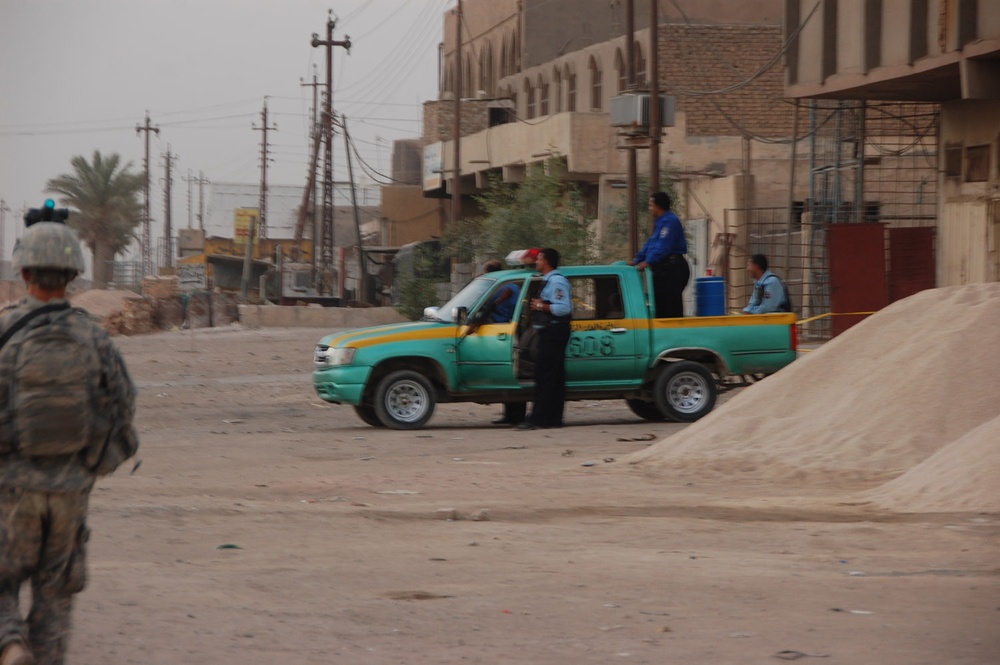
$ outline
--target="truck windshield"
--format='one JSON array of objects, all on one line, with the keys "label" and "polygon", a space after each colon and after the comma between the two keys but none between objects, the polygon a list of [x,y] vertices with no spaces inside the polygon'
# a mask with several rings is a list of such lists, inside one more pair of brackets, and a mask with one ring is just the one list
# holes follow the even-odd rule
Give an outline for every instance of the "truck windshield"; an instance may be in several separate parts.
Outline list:
[{"label": "truck windshield", "polygon": [[457,308],[464,307],[471,311],[474,306],[496,283],[496,279],[485,277],[478,277],[472,281],[449,301],[438,310],[433,319],[442,322],[454,323]]}]

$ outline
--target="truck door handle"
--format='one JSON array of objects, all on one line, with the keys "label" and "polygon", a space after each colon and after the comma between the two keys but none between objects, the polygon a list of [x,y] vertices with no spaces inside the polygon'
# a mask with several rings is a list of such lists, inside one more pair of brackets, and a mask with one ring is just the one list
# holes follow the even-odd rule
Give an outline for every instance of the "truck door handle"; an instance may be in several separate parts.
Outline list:
[{"label": "truck door handle", "polygon": [[497,339],[501,341],[503,341],[507,339],[508,335],[506,332],[502,332],[497,335]]},{"label": "truck door handle", "polygon": [[627,333],[629,329],[621,327],[617,327],[615,328],[611,328],[610,331],[613,334],[622,334]]}]

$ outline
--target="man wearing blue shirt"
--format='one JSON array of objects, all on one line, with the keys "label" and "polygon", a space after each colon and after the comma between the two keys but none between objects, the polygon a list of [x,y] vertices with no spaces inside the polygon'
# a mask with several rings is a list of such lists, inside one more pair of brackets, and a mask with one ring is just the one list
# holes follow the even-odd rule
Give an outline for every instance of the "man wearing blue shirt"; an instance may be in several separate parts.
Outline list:
[{"label": "man wearing blue shirt", "polygon": [[630,263],[642,271],[648,267],[652,270],[656,318],[667,318],[684,317],[682,292],[690,279],[690,268],[685,257],[688,250],[684,229],[678,217],[671,209],[672,202],[668,193],[660,191],[653,194],[650,199],[649,210],[655,221],[653,232]]},{"label": "man wearing blue shirt", "polygon": [[768,260],[764,254],[753,254],[747,265],[747,270],[755,280],[753,293],[748,304],[742,311],[748,314],[759,314],[775,312],[786,312],[791,311],[790,303],[785,286],[781,279],[768,269]]},{"label": "man wearing blue shirt", "polygon": [[556,249],[547,248],[540,251],[535,267],[543,276],[543,285],[538,297],[530,299],[531,324],[538,334],[534,400],[530,416],[516,427],[520,430],[530,430],[541,428],[562,427],[566,388],[565,355],[571,331],[572,296],[569,282],[558,270],[560,255]]}]

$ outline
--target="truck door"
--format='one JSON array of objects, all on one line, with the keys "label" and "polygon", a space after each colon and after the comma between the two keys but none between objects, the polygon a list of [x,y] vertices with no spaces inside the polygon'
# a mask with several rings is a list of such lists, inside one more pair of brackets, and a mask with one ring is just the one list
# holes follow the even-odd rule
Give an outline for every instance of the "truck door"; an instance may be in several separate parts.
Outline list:
[{"label": "truck door", "polygon": [[627,316],[621,283],[617,274],[570,277],[573,296],[572,332],[567,349],[567,388],[574,389],[618,385],[635,384],[641,377],[638,367],[635,321]]},{"label": "truck door", "polygon": [[[524,278],[499,282],[490,292],[477,311],[470,313],[470,320],[475,326],[475,330],[463,338],[456,350],[461,391],[520,388],[514,374],[513,353],[516,323],[521,308]],[[512,302],[514,308],[491,307],[491,312],[511,311],[511,321],[505,321],[506,315],[495,316],[483,309],[500,297]]]}]

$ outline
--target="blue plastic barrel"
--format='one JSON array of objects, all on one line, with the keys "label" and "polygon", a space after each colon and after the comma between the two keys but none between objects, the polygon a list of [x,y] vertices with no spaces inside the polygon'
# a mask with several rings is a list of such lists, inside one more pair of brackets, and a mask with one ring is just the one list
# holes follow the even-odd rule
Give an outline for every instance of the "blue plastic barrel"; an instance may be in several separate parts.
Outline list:
[{"label": "blue plastic barrel", "polygon": [[725,278],[716,276],[700,277],[695,279],[696,316],[717,316],[726,314],[725,297]]}]

